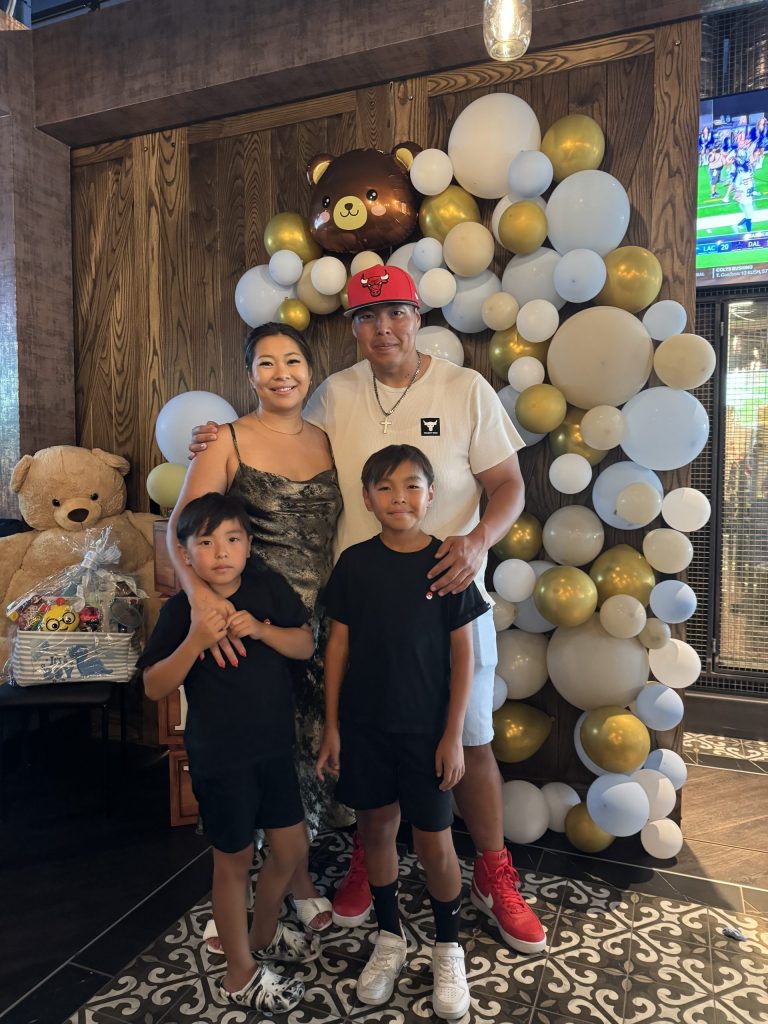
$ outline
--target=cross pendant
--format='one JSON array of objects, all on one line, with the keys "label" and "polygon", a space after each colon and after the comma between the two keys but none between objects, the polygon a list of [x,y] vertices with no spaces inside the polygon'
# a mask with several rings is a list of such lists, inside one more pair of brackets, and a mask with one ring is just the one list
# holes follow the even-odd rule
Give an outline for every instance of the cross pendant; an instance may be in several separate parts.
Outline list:
[{"label": "cross pendant", "polygon": [[383,428],[383,433],[386,434],[391,423],[389,416],[386,416],[384,420],[379,421]]}]

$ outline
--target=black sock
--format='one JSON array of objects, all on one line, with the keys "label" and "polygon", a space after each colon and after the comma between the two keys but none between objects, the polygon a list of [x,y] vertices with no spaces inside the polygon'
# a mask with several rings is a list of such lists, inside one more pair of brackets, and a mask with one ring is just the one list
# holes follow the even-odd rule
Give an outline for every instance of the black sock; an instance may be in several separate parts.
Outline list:
[{"label": "black sock", "polygon": [[461,915],[460,911],[462,899],[461,889],[458,894],[452,901],[439,901],[430,894],[430,901],[434,916],[436,928],[436,942],[458,942],[461,922]]},{"label": "black sock", "polygon": [[380,931],[386,931],[399,936],[401,931],[399,911],[397,899],[398,884],[396,880],[389,884],[382,886],[370,885],[376,919]]}]

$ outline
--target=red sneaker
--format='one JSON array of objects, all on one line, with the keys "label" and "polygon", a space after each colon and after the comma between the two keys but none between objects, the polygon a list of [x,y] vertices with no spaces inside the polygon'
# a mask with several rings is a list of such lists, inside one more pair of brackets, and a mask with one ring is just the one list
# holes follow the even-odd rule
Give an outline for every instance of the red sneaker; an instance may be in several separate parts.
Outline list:
[{"label": "red sneaker", "polygon": [[470,897],[473,904],[496,923],[505,942],[512,948],[524,953],[540,952],[546,945],[545,931],[535,914],[519,892],[519,874],[513,866],[510,852],[505,848],[499,851],[487,851],[475,859]]},{"label": "red sneaker", "polygon": [[333,923],[341,927],[356,927],[366,920],[372,908],[372,901],[362,843],[359,832],[355,832],[350,866],[347,873],[340,883],[333,898]]}]

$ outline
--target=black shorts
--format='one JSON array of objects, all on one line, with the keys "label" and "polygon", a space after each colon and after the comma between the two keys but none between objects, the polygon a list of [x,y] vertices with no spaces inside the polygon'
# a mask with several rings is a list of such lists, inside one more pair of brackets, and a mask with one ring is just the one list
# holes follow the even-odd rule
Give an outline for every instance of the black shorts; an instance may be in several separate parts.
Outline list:
[{"label": "black shorts", "polygon": [[220,776],[197,776],[191,769],[192,787],[200,808],[204,831],[214,848],[225,853],[237,853],[252,844],[254,830],[290,827],[304,820],[304,810],[301,799],[293,754],[288,753],[248,765]]},{"label": "black shorts", "polygon": [[440,735],[387,733],[353,724],[341,725],[340,775],[335,794],[338,800],[356,810],[370,810],[399,802],[403,818],[422,831],[437,832],[450,827],[453,821],[451,792],[439,790],[441,779],[436,777],[434,758]]}]

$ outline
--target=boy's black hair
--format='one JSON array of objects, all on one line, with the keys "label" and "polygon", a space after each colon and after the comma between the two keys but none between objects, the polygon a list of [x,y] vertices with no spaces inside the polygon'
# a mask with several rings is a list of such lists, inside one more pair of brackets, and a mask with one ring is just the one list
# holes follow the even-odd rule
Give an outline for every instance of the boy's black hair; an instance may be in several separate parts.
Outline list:
[{"label": "boy's black hair", "polygon": [[227,520],[234,520],[240,523],[248,536],[252,534],[252,527],[243,503],[237,496],[225,495],[215,492],[210,492],[189,502],[180,514],[176,526],[176,538],[183,546],[190,537],[209,535]]},{"label": "boy's black hair", "polygon": [[411,462],[420,469],[430,486],[434,483],[434,471],[431,463],[427,456],[421,450],[414,446],[406,444],[390,445],[372,454],[364,464],[361,475],[363,486],[367,489],[375,485],[405,462]]},{"label": "boy's black hair", "polygon": [[247,335],[244,344],[244,355],[246,368],[250,374],[252,369],[256,347],[259,341],[266,337],[283,336],[289,338],[295,342],[311,370],[313,369],[312,353],[307,342],[299,331],[289,325],[274,322],[270,322],[254,328]]}]

